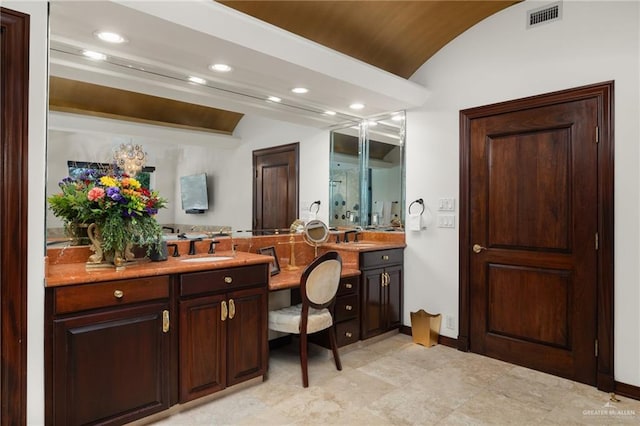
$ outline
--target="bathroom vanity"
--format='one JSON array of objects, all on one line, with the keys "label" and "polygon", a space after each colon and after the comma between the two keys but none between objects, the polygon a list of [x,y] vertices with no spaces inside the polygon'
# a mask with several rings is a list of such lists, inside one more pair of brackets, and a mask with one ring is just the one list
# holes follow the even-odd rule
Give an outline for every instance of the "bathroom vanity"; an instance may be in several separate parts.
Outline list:
[{"label": "bathroom vanity", "polygon": [[238,252],[227,260],[197,263],[171,259],[161,263],[144,263],[121,270],[85,270],[84,264],[64,264],[51,266],[46,292],[45,340],[45,383],[47,423],[56,425],[105,424],[123,424],[164,410],[177,403],[189,401],[266,374],[268,363],[267,323],[269,264],[271,257]]}]

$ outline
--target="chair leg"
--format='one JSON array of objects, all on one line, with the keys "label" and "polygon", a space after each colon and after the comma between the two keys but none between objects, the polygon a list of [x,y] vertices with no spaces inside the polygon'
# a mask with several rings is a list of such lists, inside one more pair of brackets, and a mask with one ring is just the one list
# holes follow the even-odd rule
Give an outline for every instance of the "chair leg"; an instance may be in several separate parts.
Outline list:
[{"label": "chair leg", "polygon": [[302,374],[303,387],[307,388],[309,386],[308,379],[308,355],[307,334],[302,332],[300,335],[300,360],[301,364]]},{"label": "chair leg", "polygon": [[341,361],[340,360],[337,345],[337,340],[334,326],[330,326],[328,330],[330,343],[333,354],[333,355],[337,370],[341,371],[342,369]]}]

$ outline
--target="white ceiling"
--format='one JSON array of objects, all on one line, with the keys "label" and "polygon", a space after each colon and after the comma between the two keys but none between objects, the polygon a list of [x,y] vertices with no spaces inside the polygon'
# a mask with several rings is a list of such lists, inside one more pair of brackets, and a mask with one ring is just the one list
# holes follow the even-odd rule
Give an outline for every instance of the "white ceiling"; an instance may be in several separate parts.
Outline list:
[{"label": "white ceiling", "polygon": [[[356,118],[362,118],[420,106],[427,100],[428,92],[426,88],[209,0],[180,1],[52,1],[50,10],[51,74],[57,76],[249,114],[256,114],[318,127],[329,127]],[[111,30],[122,34],[130,41],[123,45],[110,45],[95,38],[93,33],[98,30]],[[97,62],[86,59],[80,53],[82,49],[99,50],[110,57],[107,62]],[[209,70],[207,66],[216,62],[226,62],[235,69],[231,73],[219,74]],[[206,87],[187,82],[189,74],[208,80]],[[301,85],[310,89],[307,95],[294,95],[289,89]],[[357,101],[367,106],[359,112],[349,110],[348,105]],[[269,94],[283,98],[281,105],[265,101]],[[325,109],[339,112],[334,118],[324,114]]]}]

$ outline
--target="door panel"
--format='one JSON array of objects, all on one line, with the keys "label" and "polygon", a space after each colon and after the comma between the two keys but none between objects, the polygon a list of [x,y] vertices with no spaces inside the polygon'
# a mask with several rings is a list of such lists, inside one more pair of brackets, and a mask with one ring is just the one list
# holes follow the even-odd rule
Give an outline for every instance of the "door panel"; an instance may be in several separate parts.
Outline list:
[{"label": "door panel", "polygon": [[266,373],[268,352],[267,320],[268,316],[268,295],[264,288],[257,288],[229,293],[228,297],[230,306],[233,305],[233,316],[230,309],[230,316],[227,322],[228,332],[228,353],[227,370],[229,386]]},{"label": "door panel", "polygon": [[488,244],[492,247],[520,247],[528,249],[554,249],[560,251],[567,251],[571,236],[571,228],[569,219],[571,214],[571,203],[569,182],[571,169],[570,157],[571,149],[571,140],[568,128],[517,135],[489,138],[488,143],[489,182],[488,186],[489,212],[490,218]]},{"label": "door panel", "polygon": [[470,122],[470,241],[480,247],[470,255],[470,350],[595,385],[596,363],[594,348],[596,337],[596,289],[597,263],[595,236],[598,229],[597,202],[597,156],[596,131],[598,124],[598,104],[596,99],[582,99],[479,118]]},{"label": "door panel", "polygon": [[570,271],[547,270],[492,264],[488,266],[488,297],[489,305],[487,310],[489,314],[487,332],[492,334],[541,344],[569,349],[571,314],[570,310],[571,286]]}]

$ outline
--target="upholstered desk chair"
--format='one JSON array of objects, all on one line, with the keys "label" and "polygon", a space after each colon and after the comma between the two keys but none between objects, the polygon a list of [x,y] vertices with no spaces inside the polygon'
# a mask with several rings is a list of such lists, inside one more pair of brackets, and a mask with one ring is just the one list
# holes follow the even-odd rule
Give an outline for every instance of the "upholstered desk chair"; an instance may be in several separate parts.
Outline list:
[{"label": "upholstered desk chair", "polygon": [[318,257],[306,267],[301,276],[300,289],[302,303],[295,306],[291,306],[269,312],[269,328],[276,331],[300,335],[300,357],[302,372],[303,386],[308,388],[308,371],[307,362],[308,358],[307,343],[307,335],[328,329],[330,343],[337,370],[342,370],[337,347],[335,330],[332,326],[333,322],[332,312],[339,284],[342,266],[341,256],[337,252],[332,251]]}]

